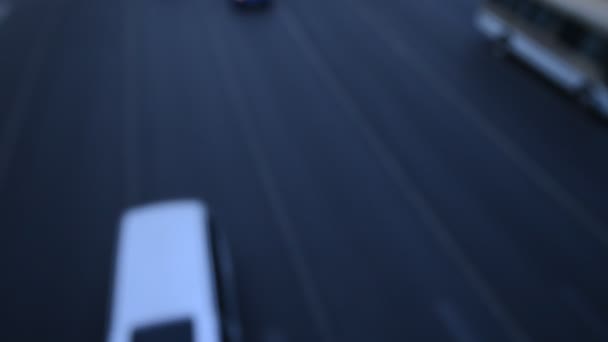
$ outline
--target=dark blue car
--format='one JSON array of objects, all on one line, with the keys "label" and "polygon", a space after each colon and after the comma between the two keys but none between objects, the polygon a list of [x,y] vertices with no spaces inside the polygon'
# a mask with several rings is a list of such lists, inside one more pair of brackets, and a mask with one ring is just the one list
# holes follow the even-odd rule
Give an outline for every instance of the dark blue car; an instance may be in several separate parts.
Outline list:
[{"label": "dark blue car", "polygon": [[271,2],[271,0],[231,0],[237,5],[243,7],[261,7],[268,6]]}]

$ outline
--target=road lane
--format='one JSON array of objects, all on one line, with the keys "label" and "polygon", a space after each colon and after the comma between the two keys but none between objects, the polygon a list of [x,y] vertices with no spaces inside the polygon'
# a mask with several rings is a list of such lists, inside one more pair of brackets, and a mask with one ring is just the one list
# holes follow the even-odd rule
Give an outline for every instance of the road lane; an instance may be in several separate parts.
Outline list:
[{"label": "road lane", "polygon": [[138,2],[133,7],[134,19],[131,23],[137,32],[134,39],[140,57],[136,64],[138,104],[139,146],[141,162],[138,188],[142,190],[140,200],[147,201],[181,196],[203,198],[210,206],[220,227],[225,230],[234,247],[240,282],[239,289],[245,312],[244,329],[249,338],[261,340],[268,334],[277,333],[298,340],[319,340],[318,332],[311,326],[310,315],[287,248],[278,230],[275,214],[267,196],[267,190],[257,174],[256,165],[259,161],[252,156],[234,113],[242,96],[237,90],[224,88],[225,77],[233,77],[221,66],[234,64],[237,53],[227,53],[217,46],[217,39],[224,39],[220,22],[235,15],[226,4],[186,2],[177,4],[160,2],[151,6],[144,2]]},{"label": "road lane", "polygon": [[[101,340],[105,334],[113,250],[118,215],[124,206],[122,199],[121,145],[117,135],[116,125],[120,120],[120,88],[115,83],[119,77],[118,39],[119,32],[113,22],[118,2],[109,1],[104,3],[56,2],[58,11],[51,11],[44,14],[59,16],[57,29],[51,31],[46,43],[48,50],[36,78],[35,89],[27,103],[27,116],[0,191],[0,217],[4,235],[2,239],[2,259],[8,270],[2,282],[4,328],[0,339],[29,341],[49,338],[66,341]],[[34,7],[29,10],[46,11],[45,7]],[[38,30],[48,30],[49,26],[41,25]]]},{"label": "road lane", "polygon": [[[56,11],[66,19],[45,43],[49,48],[24,111],[26,115],[0,198],[0,225],[11,228],[2,251],[13,276],[4,286],[12,316],[5,334],[25,340],[51,336],[59,340],[102,340],[106,326],[108,293],[117,217],[129,205],[179,197],[204,198],[234,247],[246,340],[328,341],[375,340],[473,341],[600,340],[605,336],[607,279],[601,271],[608,257],[606,246],[582,226],[581,217],[545,190],[524,167],[464,114],[444,88],[469,101],[480,114],[563,185],[603,226],[602,175],[606,165],[592,155],[607,144],[602,127],[583,119],[575,107],[513,67],[485,55],[470,24],[470,1],[443,6],[437,1],[414,4],[389,0],[379,4],[283,0],[267,11],[238,12],[225,2],[209,0],[152,1],[134,0],[84,3],[70,2]],[[15,46],[0,65],[11,76],[0,80],[1,108],[8,108],[16,96],[11,89],[20,79],[37,31],[32,23],[42,7],[33,7],[16,21],[7,20],[9,32],[22,32],[28,43],[0,31],[0,46]],[[417,61],[445,78],[445,85],[434,85]],[[587,138],[572,140],[564,154],[558,140],[567,132]],[[541,124],[555,112],[558,116],[546,130]],[[40,329],[17,329],[27,321]],[[413,50],[413,57],[402,54],[401,45]],[[494,73],[505,85],[492,87]],[[431,26],[435,13],[445,19]],[[515,95],[527,101],[509,101]]]}]

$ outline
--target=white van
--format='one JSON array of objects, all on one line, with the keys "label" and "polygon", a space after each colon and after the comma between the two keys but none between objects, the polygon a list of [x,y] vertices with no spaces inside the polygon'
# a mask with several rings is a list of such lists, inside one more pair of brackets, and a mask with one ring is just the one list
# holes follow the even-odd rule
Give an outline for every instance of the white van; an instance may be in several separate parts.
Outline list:
[{"label": "white van", "polygon": [[121,221],[116,259],[113,296],[108,342],[219,342],[224,341],[239,342],[241,338],[235,283],[227,241],[223,235],[212,226],[207,208],[203,203],[192,200],[181,200],[148,205],[128,210]]}]

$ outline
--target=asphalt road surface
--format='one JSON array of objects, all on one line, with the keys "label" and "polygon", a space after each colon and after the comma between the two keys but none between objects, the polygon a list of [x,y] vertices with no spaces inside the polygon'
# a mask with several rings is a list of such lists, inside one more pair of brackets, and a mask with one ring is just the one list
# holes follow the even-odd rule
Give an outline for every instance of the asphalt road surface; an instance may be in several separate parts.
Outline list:
[{"label": "asphalt road surface", "polygon": [[237,11],[224,0],[21,0],[12,3],[8,16],[0,21],[0,228],[2,341],[104,341],[108,325],[110,292],[119,216],[129,206],[184,197],[204,199],[233,246],[246,341],[275,342],[394,341],[517,342],[546,341],[608,341],[608,160],[608,127],[587,115],[579,106],[517,63],[496,59],[472,25],[475,0],[378,0],[279,0],[265,11]]}]

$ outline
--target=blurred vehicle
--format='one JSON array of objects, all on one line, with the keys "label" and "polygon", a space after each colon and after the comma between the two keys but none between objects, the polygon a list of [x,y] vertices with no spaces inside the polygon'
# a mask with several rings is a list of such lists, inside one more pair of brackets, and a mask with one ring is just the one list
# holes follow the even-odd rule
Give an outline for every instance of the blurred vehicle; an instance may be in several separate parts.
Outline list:
[{"label": "blurred vehicle", "polygon": [[230,252],[226,238],[211,222],[207,208],[203,203],[193,200],[177,200],[152,204],[131,209],[123,216],[119,234],[119,244],[116,260],[111,323],[107,342],[145,342],[160,341],[183,342],[241,342],[238,304],[236,302],[236,287]]},{"label": "blurred vehicle", "polygon": [[233,1],[237,6],[242,7],[262,7],[270,5],[271,1],[272,0],[230,0]]},{"label": "blurred vehicle", "polygon": [[481,32],[494,43],[497,50],[513,54],[543,74],[585,104],[592,107],[605,118],[608,118],[608,1],[600,0],[485,0],[476,17],[476,25]]}]

